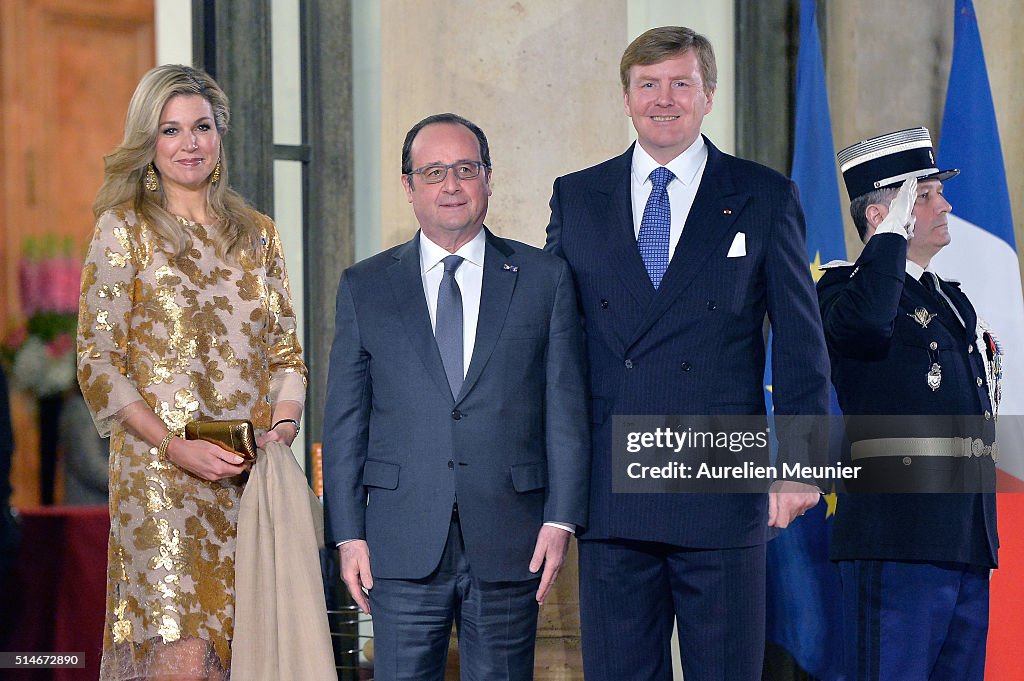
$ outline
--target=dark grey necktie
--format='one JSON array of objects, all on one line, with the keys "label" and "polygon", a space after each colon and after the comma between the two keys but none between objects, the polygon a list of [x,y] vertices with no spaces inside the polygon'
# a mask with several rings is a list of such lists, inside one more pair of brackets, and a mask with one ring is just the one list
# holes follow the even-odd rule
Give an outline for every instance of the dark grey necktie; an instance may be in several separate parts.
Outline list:
[{"label": "dark grey necktie", "polygon": [[435,324],[435,337],[453,397],[457,397],[464,380],[463,316],[462,295],[455,278],[455,272],[462,263],[463,257],[456,255],[450,255],[443,259],[444,272],[438,291]]}]

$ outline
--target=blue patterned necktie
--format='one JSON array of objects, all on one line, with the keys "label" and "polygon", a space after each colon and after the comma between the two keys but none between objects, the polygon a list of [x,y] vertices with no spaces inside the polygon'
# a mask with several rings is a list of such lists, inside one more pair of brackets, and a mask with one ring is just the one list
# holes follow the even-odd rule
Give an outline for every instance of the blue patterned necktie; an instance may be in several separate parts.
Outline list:
[{"label": "blue patterned necktie", "polygon": [[666,185],[674,178],[673,172],[664,167],[658,167],[650,173],[652,189],[645,207],[637,239],[640,253],[654,288],[658,289],[669,264],[669,253],[671,209]]},{"label": "blue patterned necktie", "polygon": [[464,380],[463,309],[461,291],[455,279],[455,272],[462,263],[463,257],[451,254],[443,259],[444,271],[438,292],[435,322],[435,338],[442,360],[453,397],[457,398]]}]

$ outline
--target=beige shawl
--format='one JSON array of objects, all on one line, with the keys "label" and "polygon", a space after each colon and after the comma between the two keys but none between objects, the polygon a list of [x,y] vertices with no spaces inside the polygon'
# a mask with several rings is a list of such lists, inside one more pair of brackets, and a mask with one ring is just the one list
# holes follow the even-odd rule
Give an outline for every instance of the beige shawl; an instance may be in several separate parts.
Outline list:
[{"label": "beige shawl", "polygon": [[240,681],[336,681],[337,677],[330,636],[318,551],[323,535],[323,512],[320,502],[313,494],[290,449],[279,443],[271,442],[258,455],[240,502],[235,563],[235,621],[232,649],[231,678]]}]

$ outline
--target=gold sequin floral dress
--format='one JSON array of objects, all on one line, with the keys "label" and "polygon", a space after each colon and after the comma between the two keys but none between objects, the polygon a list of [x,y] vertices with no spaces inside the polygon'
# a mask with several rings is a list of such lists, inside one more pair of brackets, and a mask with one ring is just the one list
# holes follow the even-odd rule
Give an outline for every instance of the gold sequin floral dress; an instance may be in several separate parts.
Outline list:
[{"label": "gold sequin floral dress", "polygon": [[98,219],[83,272],[78,337],[78,380],[101,435],[110,434],[110,531],[108,553],[107,603],[101,676],[104,681],[183,675],[226,680],[233,627],[235,533],[243,476],[208,483],[157,456],[156,449],[126,431],[121,422],[133,409],[150,408],[179,436],[188,420],[249,418],[257,428],[269,428],[273,405],[279,400],[304,401],[306,378],[278,232],[268,217],[261,220],[262,241],[242,255],[240,268],[218,258],[205,226],[180,220],[192,237],[192,248],[172,263],[158,238],[130,208],[106,212]]}]

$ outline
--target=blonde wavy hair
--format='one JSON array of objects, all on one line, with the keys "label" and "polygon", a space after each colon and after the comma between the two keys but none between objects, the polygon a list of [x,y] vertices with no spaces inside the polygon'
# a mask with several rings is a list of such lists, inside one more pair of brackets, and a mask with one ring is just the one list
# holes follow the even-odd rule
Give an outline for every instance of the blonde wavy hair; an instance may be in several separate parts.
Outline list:
[{"label": "blonde wavy hair", "polygon": [[129,205],[169,247],[169,251],[175,259],[191,249],[191,238],[172,213],[168,212],[162,181],[157,192],[144,189],[144,177],[149,164],[154,160],[161,113],[168,100],[177,95],[200,95],[210,103],[221,142],[219,151],[220,177],[217,183],[207,182],[207,206],[218,221],[211,233],[217,255],[224,261],[237,265],[243,249],[249,247],[255,250],[259,248],[261,215],[249,206],[243,198],[229,186],[228,164],[222,139],[227,132],[230,115],[228,98],[216,82],[203,71],[182,65],[163,65],[150,70],[142,78],[130,100],[122,143],[104,158],[104,180],[92,207],[96,218],[109,210]]}]

